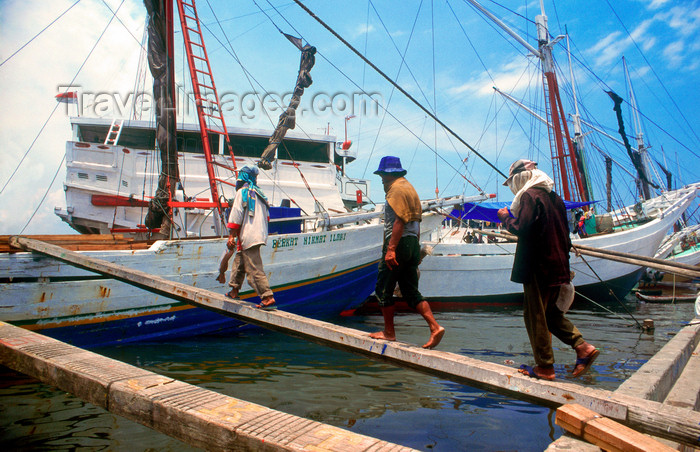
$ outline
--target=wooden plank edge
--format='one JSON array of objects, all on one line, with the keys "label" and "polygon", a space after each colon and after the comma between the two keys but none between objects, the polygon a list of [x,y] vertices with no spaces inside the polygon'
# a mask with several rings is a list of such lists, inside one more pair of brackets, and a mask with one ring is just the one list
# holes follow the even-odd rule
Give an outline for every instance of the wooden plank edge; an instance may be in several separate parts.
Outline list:
[{"label": "wooden plank edge", "polygon": [[0,363],[17,371],[69,392],[95,405],[195,446],[215,450],[302,450],[357,451],[376,450],[409,451],[413,449],[278,411],[221,394],[126,364],[5,323],[0,321]]},{"label": "wooden plank edge", "polygon": [[614,452],[642,451],[655,452],[670,452],[674,449],[657,441],[649,436],[634,430],[611,419],[603,417],[591,410],[577,404],[567,404],[558,408],[556,412],[555,423],[572,434],[579,436],[607,451]]}]

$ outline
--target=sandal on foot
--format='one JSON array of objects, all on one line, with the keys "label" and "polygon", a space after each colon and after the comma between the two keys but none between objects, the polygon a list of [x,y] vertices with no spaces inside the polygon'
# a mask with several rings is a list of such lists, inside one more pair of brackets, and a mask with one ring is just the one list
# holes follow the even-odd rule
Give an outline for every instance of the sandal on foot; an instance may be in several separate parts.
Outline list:
[{"label": "sandal on foot", "polygon": [[225,296],[230,299],[236,299],[238,295],[238,291],[237,291],[234,289],[232,289],[232,290],[226,293]]},{"label": "sandal on foot", "polygon": [[553,381],[555,378],[555,376],[551,376],[551,377],[538,374],[535,372],[534,367],[523,364],[519,368],[518,372],[522,373],[522,374],[536,379],[540,379],[549,381]]},{"label": "sandal on foot", "polygon": [[[599,349],[595,348],[588,356],[581,358],[577,358],[575,364],[574,368],[572,371],[573,377],[577,377],[584,374],[591,366],[597,357],[600,353]],[[578,367],[582,365],[584,367]]]}]

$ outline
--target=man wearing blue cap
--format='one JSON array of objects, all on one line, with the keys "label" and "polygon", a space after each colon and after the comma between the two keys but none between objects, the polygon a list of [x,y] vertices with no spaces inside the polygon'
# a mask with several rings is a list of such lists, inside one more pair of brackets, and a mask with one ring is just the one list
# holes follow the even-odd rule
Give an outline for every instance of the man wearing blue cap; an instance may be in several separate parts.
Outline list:
[{"label": "man wearing blue cap", "polygon": [[420,248],[419,241],[421,216],[422,212],[420,200],[414,188],[404,177],[407,171],[402,168],[399,157],[387,156],[381,159],[378,170],[373,172],[382,178],[386,199],[384,214],[385,227],[384,232],[383,258],[379,264],[378,279],[375,291],[384,320],[384,330],[370,334],[371,338],[392,341],[396,340],[394,324],[394,303],[393,294],[397,283],[407,304],[421,314],[430,327],[430,338],[423,348],[435,348],[440,342],[446,330],[436,322],[429,305],[418,289],[418,267],[420,260]]},{"label": "man wearing blue cap", "polygon": [[232,289],[225,295],[230,298],[236,298],[245,277],[261,299],[261,303],[256,307],[267,310],[276,310],[273,294],[267,277],[264,271],[260,251],[261,246],[266,244],[268,232],[269,210],[269,204],[267,198],[257,184],[258,167],[251,165],[246,165],[240,169],[236,184],[236,193],[229,217],[227,226],[230,232],[227,245],[230,250],[237,249],[232,267],[229,285]]}]

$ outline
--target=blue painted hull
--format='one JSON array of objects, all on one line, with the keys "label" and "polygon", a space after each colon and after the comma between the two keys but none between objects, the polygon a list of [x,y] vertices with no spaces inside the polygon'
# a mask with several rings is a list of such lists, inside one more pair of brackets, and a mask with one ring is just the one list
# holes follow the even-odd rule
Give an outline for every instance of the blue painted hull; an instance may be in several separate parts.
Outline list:
[{"label": "blue painted hull", "polygon": [[[117,345],[148,341],[164,341],[193,336],[232,334],[257,327],[212,311],[173,301],[160,312],[144,307],[144,314],[132,313],[128,316],[115,313],[98,319],[88,317],[62,325],[60,319],[46,326],[34,322],[18,325],[74,345],[86,348]],[[354,269],[305,281],[296,282],[287,286],[273,288],[279,309],[310,318],[325,319],[339,315],[341,311],[357,306],[374,290],[377,274],[377,262]],[[259,303],[259,298],[253,294],[242,293],[241,298],[248,302]]]}]

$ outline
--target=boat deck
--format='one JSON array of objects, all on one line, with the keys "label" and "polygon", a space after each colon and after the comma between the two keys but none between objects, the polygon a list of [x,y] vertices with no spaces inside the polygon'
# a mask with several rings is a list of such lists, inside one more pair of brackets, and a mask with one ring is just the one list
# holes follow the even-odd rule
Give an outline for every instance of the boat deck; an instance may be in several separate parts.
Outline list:
[{"label": "boat deck", "polygon": [[[109,249],[114,250],[135,250],[148,249],[154,242],[154,240],[138,240],[119,234],[88,234],[84,235],[74,234],[68,234],[64,235],[31,235],[26,237],[52,244],[73,251],[88,251],[105,250]],[[25,251],[21,249],[13,247],[10,243],[11,235],[0,235],[0,253],[11,253]]]}]

